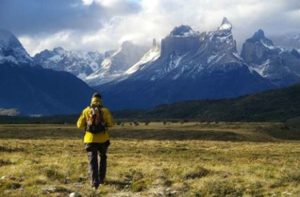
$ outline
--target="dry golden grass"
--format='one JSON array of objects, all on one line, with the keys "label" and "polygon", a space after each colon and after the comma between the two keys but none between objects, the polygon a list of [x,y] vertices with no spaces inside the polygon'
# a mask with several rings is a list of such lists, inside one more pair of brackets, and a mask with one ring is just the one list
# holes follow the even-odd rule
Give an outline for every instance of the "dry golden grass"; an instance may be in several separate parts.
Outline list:
[{"label": "dry golden grass", "polygon": [[147,125],[141,124],[134,126],[127,123],[123,126],[118,126],[111,130],[111,144],[108,155],[108,165],[107,182],[96,191],[90,188],[87,167],[87,157],[83,147],[82,139],[83,132],[76,129],[71,125],[0,125],[0,196],[67,196],[72,192],[76,192],[83,196],[300,196],[300,144],[298,140],[300,135],[297,129],[285,129],[282,124],[276,123],[174,123],[170,124],[154,123]]}]

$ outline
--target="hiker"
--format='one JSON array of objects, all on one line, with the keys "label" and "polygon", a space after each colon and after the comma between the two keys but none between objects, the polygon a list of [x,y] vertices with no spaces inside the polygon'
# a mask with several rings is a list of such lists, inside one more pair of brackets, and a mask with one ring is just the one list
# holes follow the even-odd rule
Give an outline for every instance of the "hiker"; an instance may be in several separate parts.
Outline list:
[{"label": "hiker", "polygon": [[[101,96],[99,93],[94,93],[92,97],[90,106],[86,107],[82,112],[77,122],[77,127],[81,129],[85,129],[85,133],[84,138],[85,148],[88,154],[89,166],[90,173],[92,186],[96,189],[100,186],[99,185],[104,183],[106,173],[107,157],[106,155],[108,147],[110,144],[107,128],[113,126],[112,116],[108,109],[103,107]],[[98,160],[98,154],[100,157],[100,166]]]}]

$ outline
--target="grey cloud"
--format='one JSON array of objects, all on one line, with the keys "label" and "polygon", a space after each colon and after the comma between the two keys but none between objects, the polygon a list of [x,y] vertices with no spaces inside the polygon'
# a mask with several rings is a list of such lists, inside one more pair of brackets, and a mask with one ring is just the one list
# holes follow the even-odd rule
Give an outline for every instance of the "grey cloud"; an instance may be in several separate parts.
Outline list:
[{"label": "grey cloud", "polygon": [[174,27],[182,24],[191,25],[195,30],[202,31],[208,31],[216,29],[225,15],[233,24],[233,29],[235,38],[238,42],[239,46],[256,31],[260,28],[264,30],[267,36],[282,34],[292,32],[300,33],[300,0],[294,0],[212,0],[208,1],[202,0],[105,0],[110,6],[102,4],[104,0],[96,0],[91,5],[83,5],[82,0],[0,0],[0,27],[8,29],[19,36],[25,47],[32,53],[39,51],[46,48],[51,48],[55,46],[60,46],[70,49],[97,50],[104,51],[108,49],[116,48],[122,40],[132,40],[140,43],[151,42],[153,37],[160,39],[167,35]]},{"label": "grey cloud", "polygon": [[50,1],[42,0],[0,0],[0,27],[11,31],[18,35],[33,35],[39,33],[43,33],[47,34],[65,30],[73,30],[81,32],[95,31],[101,28],[103,22],[107,21],[113,16],[117,14],[121,15],[125,15],[138,12],[140,7],[136,4],[124,1],[121,5],[111,10],[104,7],[97,3],[93,3],[89,6],[83,5],[82,0],[48,0]]}]

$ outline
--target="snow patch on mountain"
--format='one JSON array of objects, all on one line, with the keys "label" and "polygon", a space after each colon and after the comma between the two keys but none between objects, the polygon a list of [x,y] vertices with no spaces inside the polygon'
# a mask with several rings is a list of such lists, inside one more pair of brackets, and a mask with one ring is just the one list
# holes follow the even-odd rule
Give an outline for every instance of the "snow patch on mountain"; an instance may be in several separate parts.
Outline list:
[{"label": "snow patch on mountain", "polygon": [[220,27],[217,29],[220,31],[231,31],[232,27],[232,25],[226,17],[224,17]]},{"label": "snow patch on mountain", "polygon": [[265,72],[268,66],[269,68],[270,64],[270,59],[267,59],[263,64],[254,66],[252,65],[253,66],[249,66],[249,68],[251,71],[255,71],[256,72],[263,77],[267,77],[267,73]]},{"label": "snow patch on mountain", "polygon": [[180,55],[172,54],[171,53],[168,65],[165,67],[164,68],[160,74],[163,75],[164,73],[168,73],[182,65],[180,65],[182,58],[183,60],[184,55]]},{"label": "snow patch on mountain", "polygon": [[160,57],[160,47],[157,45],[155,45],[135,64],[126,71],[125,74],[128,75],[132,74],[139,70],[143,68],[142,65],[146,66],[145,65],[155,61],[156,60]]},{"label": "snow patch on mountain", "polygon": [[243,58],[247,63],[249,65],[249,69],[256,72],[263,77],[271,81],[276,85],[280,87],[289,85],[300,81],[300,66],[300,57],[299,53],[295,50],[288,50],[274,45],[272,41],[265,37],[263,30],[258,30],[251,38],[247,39],[243,46],[241,54]]},{"label": "snow patch on mountain", "polygon": [[83,80],[89,75],[96,71],[101,67],[101,63],[103,59],[103,55],[97,52],[70,51],[66,50],[61,47],[57,47],[52,50],[45,50],[39,53],[34,56],[34,61],[38,64],[45,68],[60,71],[66,71],[71,73],[79,78]]},{"label": "snow patch on mountain", "polygon": [[111,66],[112,62],[113,61],[109,58],[105,58],[101,64],[102,68],[107,68],[107,69]]},{"label": "snow patch on mountain", "polygon": [[[84,79],[90,86],[95,86],[113,81],[123,77],[134,72],[135,68],[138,67],[137,63],[143,56],[149,48],[148,47],[136,45],[131,42],[127,41],[122,43],[121,47],[116,51],[109,54],[107,56],[103,61],[100,68],[90,75]],[[130,71],[127,70],[134,66]],[[142,60],[146,62],[146,59]],[[151,52],[154,53],[154,51]],[[152,54],[147,54],[150,55]]]},{"label": "snow patch on mountain", "polygon": [[208,57],[207,62],[208,64],[212,62],[211,61],[217,57],[219,56],[217,55],[212,55]]},{"label": "snow patch on mountain", "polygon": [[275,47],[274,46],[264,42],[264,40],[260,40],[260,41],[264,47],[265,47],[271,50],[275,49]]}]

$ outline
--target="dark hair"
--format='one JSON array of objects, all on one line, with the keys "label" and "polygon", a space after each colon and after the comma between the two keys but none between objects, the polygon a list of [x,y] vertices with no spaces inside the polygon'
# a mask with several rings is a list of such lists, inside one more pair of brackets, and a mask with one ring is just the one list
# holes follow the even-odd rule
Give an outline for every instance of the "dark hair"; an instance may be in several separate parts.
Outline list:
[{"label": "dark hair", "polygon": [[96,97],[101,99],[102,98],[100,93],[96,92],[92,95],[92,97]]}]

